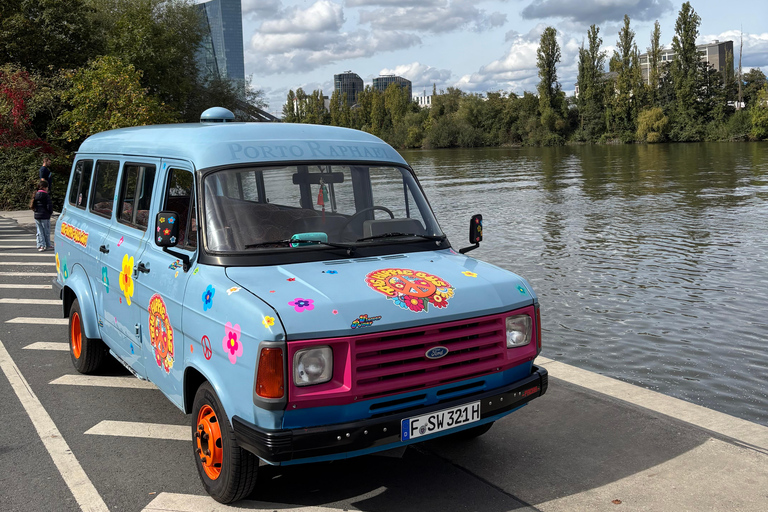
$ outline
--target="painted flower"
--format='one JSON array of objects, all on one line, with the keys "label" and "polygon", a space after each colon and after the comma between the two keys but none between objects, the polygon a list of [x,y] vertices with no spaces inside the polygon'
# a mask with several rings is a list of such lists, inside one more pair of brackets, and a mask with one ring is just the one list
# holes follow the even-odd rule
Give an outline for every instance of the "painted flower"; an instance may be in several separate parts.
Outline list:
[{"label": "painted flower", "polygon": [[168,219],[168,223],[171,224],[173,224],[175,222],[175,218],[172,217]]},{"label": "painted flower", "polygon": [[403,296],[404,302],[411,311],[418,312],[423,311],[425,308],[424,302],[421,298],[409,296]]},{"label": "painted flower", "polygon": [[170,238],[170,242],[172,243],[176,243],[176,238],[177,237],[173,236]]},{"label": "painted flower", "polygon": [[297,298],[287,304],[293,306],[296,312],[310,311],[314,309],[314,300],[310,299]]},{"label": "painted flower", "polygon": [[232,287],[226,290],[228,295],[232,295],[231,294],[239,291],[241,289],[238,287]]},{"label": "painted flower", "polygon": [[200,268],[201,267],[196,267],[194,271],[193,270],[193,275],[195,275],[199,272]]},{"label": "painted flower", "polygon": [[469,271],[463,271],[462,274],[469,277],[477,277],[477,274],[473,272]]},{"label": "painted flower", "polygon": [[109,285],[108,270],[106,266],[102,268],[102,281],[104,285],[106,293],[109,293]]},{"label": "painted flower", "polygon": [[267,328],[269,328],[275,324],[275,318],[270,316],[265,316],[262,322],[263,325]]},{"label": "painted flower", "polygon": [[157,238],[157,242],[162,242],[162,236],[158,236]]},{"label": "painted flower", "polygon": [[230,321],[225,324],[225,335],[222,342],[222,346],[227,354],[229,359],[232,364],[236,363],[238,357],[242,356],[243,350],[241,339],[241,333],[239,324],[232,325]]},{"label": "painted flower", "polygon": [[338,314],[338,310],[334,309],[333,311],[332,309],[332,313],[335,315],[337,315]]},{"label": "painted flower", "polygon": [[208,286],[202,296],[204,311],[206,311],[212,307],[212,301],[215,293],[215,289],[212,285],[208,285]]},{"label": "painted flower", "polygon": [[170,229],[166,228],[163,232],[163,234],[167,236],[168,235],[171,233]]},{"label": "painted flower", "polygon": [[161,223],[165,223],[166,220],[165,217],[160,217],[159,222]]},{"label": "painted flower", "polygon": [[447,299],[445,299],[442,295],[436,294],[429,298],[429,303],[438,308],[443,308],[447,307],[448,303]]},{"label": "painted flower", "polygon": [[57,274],[60,273],[60,261],[58,253],[55,253],[55,258],[56,268]]},{"label": "painted flower", "polygon": [[520,293],[522,294],[526,294],[526,292],[525,288],[519,285],[517,288]]},{"label": "painted flower", "polygon": [[131,306],[131,298],[134,293],[134,285],[132,275],[134,263],[134,258],[125,254],[122,261],[122,269],[119,276],[120,284],[120,288],[124,293],[128,305]]}]

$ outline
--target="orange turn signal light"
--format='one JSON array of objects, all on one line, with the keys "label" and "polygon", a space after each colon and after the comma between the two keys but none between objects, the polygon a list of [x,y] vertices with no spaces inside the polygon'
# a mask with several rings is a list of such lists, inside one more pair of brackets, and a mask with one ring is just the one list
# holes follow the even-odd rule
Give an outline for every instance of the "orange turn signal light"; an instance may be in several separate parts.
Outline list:
[{"label": "orange turn signal light", "polygon": [[283,353],[281,348],[263,348],[260,355],[257,374],[256,385],[256,394],[263,398],[282,398],[284,394],[284,374]]}]

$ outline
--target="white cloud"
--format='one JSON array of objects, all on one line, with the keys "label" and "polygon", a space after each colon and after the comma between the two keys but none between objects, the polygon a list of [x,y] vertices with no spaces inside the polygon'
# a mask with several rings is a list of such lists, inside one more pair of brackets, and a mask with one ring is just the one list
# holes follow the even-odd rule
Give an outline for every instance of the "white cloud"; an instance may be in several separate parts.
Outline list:
[{"label": "white cloud", "polygon": [[521,16],[526,19],[562,18],[586,24],[598,24],[602,22],[622,20],[626,13],[631,19],[648,21],[657,19],[674,9],[670,0],[581,0],[577,1],[569,0],[535,0],[522,10]]},{"label": "white cloud", "polygon": [[278,16],[282,11],[282,4],[281,0],[242,0],[241,6],[242,10],[243,18],[253,18],[257,20],[266,19],[270,19]]},{"label": "white cloud", "polygon": [[317,32],[338,31],[345,21],[342,6],[327,0],[319,0],[307,9],[292,8],[285,11],[282,19],[268,20],[261,24],[260,32],[272,34],[300,33]]},{"label": "white cloud", "polygon": [[410,30],[422,32],[441,33],[467,28],[476,31],[482,31],[492,28],[502,26],[507,20],[506,14],[496,12],[489,14],[475,6],[480,2],[476,0],[446,0],[430,2],[420,2],[416,5],[412,2],[402,3],[397,0],[387,3],[380,1],[372,1],[356,0],[355,5],[386,5],[376,9],[361,9],[359,19],[361,24],[369,24],[374,29],[389,29],[396,27],[400,30]]},{"label": "white cloud", "polygon": [[[743,36],[742,67],[759,67],[763,70],[768,69],[768,32],[757,34],[748,33],[744,32]],[[716,35],[700,35],[696,44],[703,44],[712,42],[716,40],[721,42],[728,41],[733,41],[734,49],[734,65],[737,70],[738,66],[740,37],[742,37],[740,30],[729,30]]]},{"label": "white cloud", "polygon": [[385,68],[380,71],[380,75],[397,75],[405,78],[411,81],[413,88],[429,86],[431,88],[432,84],[436,84],[439,88],[445,85],[452,75],[451,71],[446,69],[440,69],[417,62],[414,62],[409,64],[399,65],[394,68]]}]

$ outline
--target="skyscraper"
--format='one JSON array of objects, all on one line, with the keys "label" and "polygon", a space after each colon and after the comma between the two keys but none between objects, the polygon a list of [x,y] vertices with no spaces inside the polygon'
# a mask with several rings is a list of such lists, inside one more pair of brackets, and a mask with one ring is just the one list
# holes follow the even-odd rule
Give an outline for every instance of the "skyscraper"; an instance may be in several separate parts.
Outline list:
[{"label": "skyscraper", "polygon": [[373,88],[378,89],[381,93],[385,92],[388,86],[393,83],[397,84],[406,91],[409,101],[412,99],[412,82],[400,76],[392,75],[384,75],[373,79]]},{"label": "skyscraper", "polygon": [[245,78],[242,19],[241,0],[211,0],[197,4],[202,13],[207,32],[203,40],[202,47],[198,52],[198,61],[204,73],[238,80],[244,83]]},{"label": "skyscraper", "polygon": [[339,93],[341,97],[346,97],[347,103],[351,105],[356,103],[360,92],[364,91],[364,84],[359,75],[351,71],[347,71],[343,73],[334,75],[334,90]]}]

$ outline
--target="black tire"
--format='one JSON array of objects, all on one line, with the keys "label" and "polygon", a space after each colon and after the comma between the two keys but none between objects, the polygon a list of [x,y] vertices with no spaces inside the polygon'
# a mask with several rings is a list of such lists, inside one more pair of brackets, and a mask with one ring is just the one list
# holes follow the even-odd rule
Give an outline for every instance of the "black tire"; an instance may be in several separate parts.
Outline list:
[{"label": "black tire", "polygon": [[69,316],[69,351],[72,362],[77,371],[84,374],[90,374],[96,372],[102,364],[107,351],[105,346],[102,340],[97,338],[87,338],[82,327],[82,315],[78,300],[76,298],[71,305]]},{"label": "black tire", "polygon": [[459,442],[472,440],[488,432],[492,426],[493,426],[494,422],[490,422],[485,424],[469,428],[455,433],[448,436],[451,439]]},{"label": "black tire", "polygon": [[[197,390],[192,409],[192,427],[193,453],[199,476],[207,493],[220,503],[231,503],[239,500],[252,493],[256,485],[259,462],[256,456],[240,447],[237,443],[234,432],[214,390],[208,382],[204,382]],[[209,437],[213,435],[209,428],[218,423],[220,444]],[[211,463],[220,455],[221,460],[220,467],[212,467]],[[219,473],[212,478],[209,472],[214,472],[218,469]],[[201,410],[205,419],[201,420]]]}]

